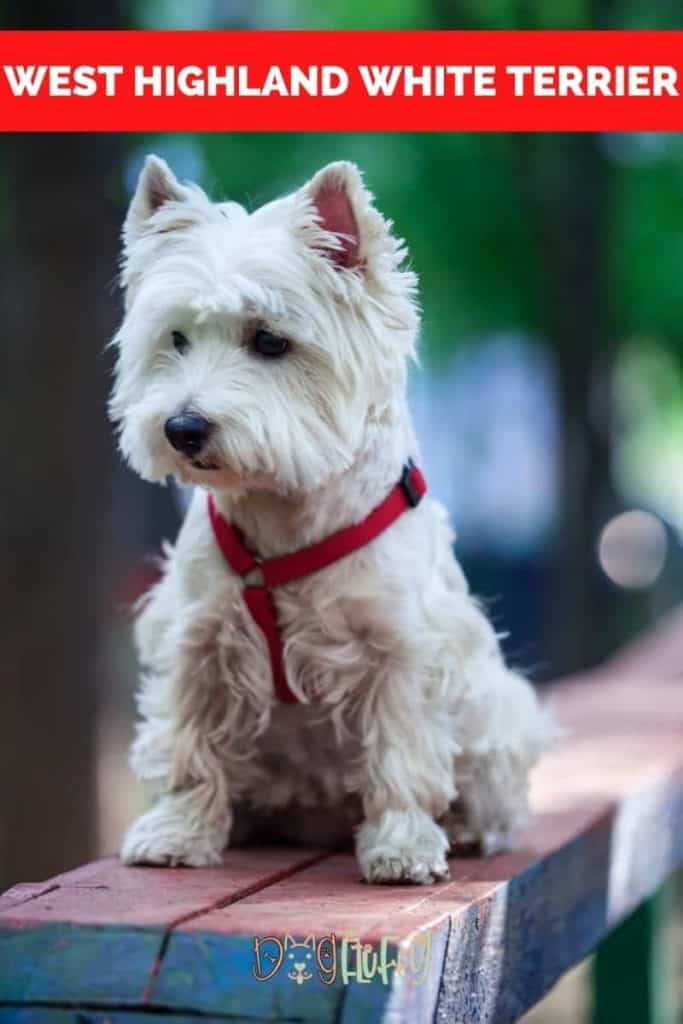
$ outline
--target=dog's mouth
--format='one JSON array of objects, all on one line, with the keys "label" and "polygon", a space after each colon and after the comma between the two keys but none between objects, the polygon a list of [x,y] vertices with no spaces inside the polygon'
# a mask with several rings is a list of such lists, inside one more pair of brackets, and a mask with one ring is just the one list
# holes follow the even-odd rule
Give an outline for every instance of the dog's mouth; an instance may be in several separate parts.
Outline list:
[{"label": "dog's mouth", "polygon": [[191,464],[194,469],[201,471],[215,471],[220,468],[217,464],[207,459],[202,459],[196,458],[191,460]]}]

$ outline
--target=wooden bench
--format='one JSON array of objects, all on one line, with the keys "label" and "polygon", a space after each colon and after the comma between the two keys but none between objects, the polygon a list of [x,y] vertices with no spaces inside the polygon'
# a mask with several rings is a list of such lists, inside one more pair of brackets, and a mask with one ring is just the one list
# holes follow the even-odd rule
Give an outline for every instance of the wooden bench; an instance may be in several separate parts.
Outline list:
[{"label": "wooden bench", "polygon": [[347,853],[282,848],[229,850],[222,868],[204,870],[124,868],[112,857],[42,882],[17,885],[0,898],[0,1021],[133,1024],[175,1021],[297,1021],[354,1024],[361,1022],[504,1022],[517,1020],[570,967],[590,951],[635,908],[649,898],[683,860],[683,614],[677,614],[656,633],[596,671],[553,687],[552,704],[568,735],[540,764],[533,781],[534,820],[519,851],[487,859],[453,859],[450,882],[428,887],[371,887],[360,884],[353,858]]}]

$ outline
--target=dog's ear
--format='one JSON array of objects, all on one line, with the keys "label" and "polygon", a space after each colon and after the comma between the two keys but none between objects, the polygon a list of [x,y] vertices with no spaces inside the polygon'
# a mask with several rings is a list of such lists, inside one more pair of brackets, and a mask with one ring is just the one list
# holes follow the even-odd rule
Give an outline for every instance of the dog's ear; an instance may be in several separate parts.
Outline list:
[{"label": "dog's ear", "polygon": [[338,271],[361,270],[365,276],[374,276],[393,264],[400,245],[391,235],[392,223],[384,218],[374,205],[372,195],[365,186],[359,169],[353,162],[341,161],[326,165],[300,190],[299,195],[303,200],[308,219],[302,228],[308,244],[327,259]]},{"label": "dog's ear", "polygon": [[347,269],[357,267],[361,261],[361,243],[358,213],[355,208],[364,192],[361,175],[356,165],[349,162],[337,162],[328,165],[319,171],[304,189],[313,206],[319,228],[335,237],[327,239],[321,250],[338,267]]},{"label": "dog's ear", "polygon": [[160,208],[169,202],[183,202],[187,200],[191,191],[179,183],[165,161],[156,155],[148,155],[141,170],[134,195],[130,204],[123,228],[124,242],[129,245],[139,237],[151,216]]}]

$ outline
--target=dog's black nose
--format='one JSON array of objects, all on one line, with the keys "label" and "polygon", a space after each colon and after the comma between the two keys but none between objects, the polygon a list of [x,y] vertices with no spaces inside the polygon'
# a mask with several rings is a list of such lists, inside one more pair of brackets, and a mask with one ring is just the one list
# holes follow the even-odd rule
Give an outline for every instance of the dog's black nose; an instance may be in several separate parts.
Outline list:
[{"label": "dog's black nose", "polygon": [[182,453],[189,456],[198,455],[208,440],[211,430],[211,423],[201,416],[190,413],[182,413],[167,420],[165,424],[165,434],[173,448]]}]

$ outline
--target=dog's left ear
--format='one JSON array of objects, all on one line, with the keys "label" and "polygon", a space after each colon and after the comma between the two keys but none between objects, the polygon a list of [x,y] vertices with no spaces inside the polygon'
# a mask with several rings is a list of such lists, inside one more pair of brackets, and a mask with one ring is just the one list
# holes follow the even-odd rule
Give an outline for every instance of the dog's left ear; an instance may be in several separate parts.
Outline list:
[{"label": "dog's left ear", "polygon": [[390,225],[373,206],[372,196],[365,187],[359,168],[353,162],[342,161],[325,165],[299,192],[315,216],[314,233],[307,232],[308,242],[340,270],[367,269],[378,250],[385,247],[390,237]]},{"label": "dog's left ear", "polygon": [[360,262],[360,233],[357,213],[355,208],[360,194],[364,191],[359,169],[351,162],[337,162],[328,165],[319,171],[304,189],[312,203],[319,227],[334,237],[324,247],[323,252],[337,267],[349,269],[358,266]]},{"label": "dog's left ear", "polygon": [[190,190],[179,183],[167,163],[158,156],[151,154],[146,157],[123,227],[123,237],[126,245],[130,245],[142,234],[151,216],[160,208],[170,202],[184,202],[190,196]]}]

